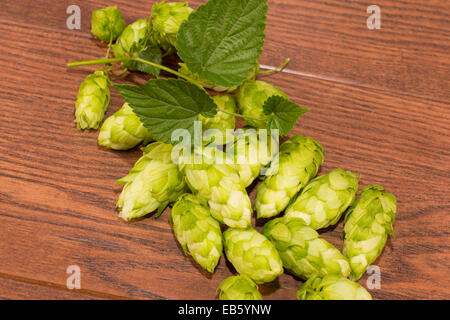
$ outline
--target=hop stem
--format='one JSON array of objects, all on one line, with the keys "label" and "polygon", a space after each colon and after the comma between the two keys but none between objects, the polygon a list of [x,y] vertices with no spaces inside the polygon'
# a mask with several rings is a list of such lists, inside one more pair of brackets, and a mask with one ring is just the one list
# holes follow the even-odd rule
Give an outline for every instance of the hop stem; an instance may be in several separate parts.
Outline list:
[{"label": "hop stem", "polygon": [[202,88],[203,88],[202,84],[195,80],[174,70],[159,64],[136,57],[137,58],[113,58],[107,59],[105,58],[101,59],[91,60],[76,62],[71,62],[66,65],[69,67],[75,67],[91,65],[104,65],[117,62],[121,62],[134,61],[149,65],[158,68],[167,72],[175,75]]},{"label": "hop stem", "polygon": [[241,114],[220,109],[219,107],[218,112],[221,112],[238,117],[240,117],[246,119],[257,120],[257,121],[261,120],[261,119],[254,117],[249,116],[245,116]]},{"label": "hop stem", "polygon": [[267,74],[280,71],[285,68],[290,61],[290,58],[287,58],[283,64],[276,68],[270,70],[262,71],[258,72],[259,75],[263,74]]}]

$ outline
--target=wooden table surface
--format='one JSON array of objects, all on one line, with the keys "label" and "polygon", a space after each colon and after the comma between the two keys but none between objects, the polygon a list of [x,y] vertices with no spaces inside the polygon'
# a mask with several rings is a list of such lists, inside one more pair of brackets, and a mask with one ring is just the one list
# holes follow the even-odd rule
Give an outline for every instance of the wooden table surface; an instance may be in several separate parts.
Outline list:
[{"label": "wooden table surface", "polygon": [[[140,299],[214,299],[217,285],[232,272],[223,257],[213,276],[204,273],[182,254],[169,225],[167,210],[159,220],[149,218],[127,224],[119,219],[114,205],[122,188],[114,183],[116,179],[126,174],[140,155],[140,151],[122,152],[108,151],[97,147],[97,132],[79,132],[74,125],[74,105],[79,85],[92,68],[68,70],[65,65],[68,61],[95,58],[104,55],[104,49],[90,35],[90,15],[93,9],[116,4],[123,12],[127,23],[146,16],[155,0],[90,0],[78,1],[82,11],[82,30],[68,30],[66,8],[77,1],[23,0],[3,0],[0,14],[0,298],[69,299],[135,298]],[[274,66],[291,57],[287,71],[263,78],[282,88],[296,102],[311,109],[298,123],[295,132],[313,137],[324,145],[326,158],[321,174],[339,166],[362,174],[361,187],[373,183],[381,184],[398,197],[398,208],[395,239],[389,240],[383,254],[375,263],[381,269],[381,289],[369,290],[375,299],[450,299],[449,267],[450,161],[449,141],[450,133],[450,1],[444,0],[375,1],[381,9],[381,30],[368,30],[366,8],[373,2],[330,0],[270,0],[266,43],[260,64]],[[302,282],[289,275],[283,275],[276,282],[260,287],[266,299],[295,299],[295,294]],[[81,272],[81,290],[69,290],[66,286],[69,265],[79,265]],[[341,249],[342,221],[334,230],[322,235]],[[114,90],[108,116],[123,104],[120,96]],[[126,80],[143,82],[143,76],[134,75]],[[191,1],[194,8],[206,1]],[[359,282],[366,287],[367,275]]]}]

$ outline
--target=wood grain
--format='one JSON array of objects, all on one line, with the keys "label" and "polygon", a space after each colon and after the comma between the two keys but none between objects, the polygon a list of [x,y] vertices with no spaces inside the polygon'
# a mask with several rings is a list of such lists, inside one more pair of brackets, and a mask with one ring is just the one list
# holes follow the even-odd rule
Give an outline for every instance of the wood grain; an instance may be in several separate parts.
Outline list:
[{"label": "wood grain", "polygon": [[[261,63],[267,65],[280,65],[288,56],[293,60],[288,67],[308,77],[315,77],[372,88],[378,88],[446,102],[450,101],[449,81],[450,65],[450,2],[446,0],[418,0],[398,1],[380,0],[375,3],[381,8],[381,30],[369,30],[365,24],[369,14],[365,11],[371,2],[353,0],[344,2],[339,0],[318,1],[298,0],[270,0],[266,44]],[[76,34],[81,38],[90,38],[90,15],[93,10],[109,5],[115,5],[124,10],[127,22],[131,22],[148,14],[154,1],[102,0],[85,0],[81,6],[83,19],[81,31],[70,31],[66,29],[66,8],[73,3],[68,0],[57,1],[48,6],[48,0],[21,1],[13,0],[5,0],[0,13],[0,20],[13,21],[22,25],[43,27],[47,30]],[[207,1],[201,0],[189,1],[194,8]],[[77,52],[83,52],[84,48],[79,48]]]},{"label": "wood grain", "polygon": [[[68,31],[65,27],[67,1],[7,1],[0,13],[0,71],[0,122],[0,287],[0,298],[62,298],[213,299],[218,283],[233,272],[223,258],[214,275],[207,275],[182,253],[174,238],[167,220],[167,212],[158,220],[149,218],[131,223],[121,222],[114,207],[121,187],[115,184],[116,179],[126,174],[140,155],[140,151],[116,152],[104,150],[96,146],[97,132],[77,132],[73,123],[73,107],[79,84],[92,68],[66,70],[66,61],[102,56],[103,50],[88,33],[89,20],[83,19],[83,31]],[[325,146],[326,158],[321,174],[338,167],[361,173],[361,186],[374,183],[383,185],[398,198],[398,218],[395,228],[397,237],[389,241],[384,253],[376,263],[382,270],[382,288],[370,291],[376,299],[448,299],[450,255],[449,246],[450,177],[448,72],[449,66],[448,16],[443,12],[449,2],[439,1],[380,2],[388,24],[399,26],[413,15],[420,23],[420,28],[383,30],[383,34],[361,30],[356,25],[365,15],[365,5],[360,2],[273,0],[271,4],[267,40],[262,64],[275,65],[289,55],[293,61],[289,67],[299,74],[280,73],[262,79],[280,86],[296,102],[311,109],[298,123],[294,132],[312,136]],[[116,3],[129,21],[141,17],[143,10],[150,11],[152,1],[123,1],[84,1],[82,7],[85,17],[95,8]],[[302,282],[289,275],[283,275],[278,281],[262,287],[265,299],[293,299]],[[73,264],[80,265],[82,290],[77,292],[66,290],[66,267]],[[342,224],[322,236],[340,248]],[[121,106],[123,100],[113,91],[109,116]],[[126,81],[144,81],[142,76],[134,75]],[[335,18],[333,26],[328,23],[331,15]]]}]

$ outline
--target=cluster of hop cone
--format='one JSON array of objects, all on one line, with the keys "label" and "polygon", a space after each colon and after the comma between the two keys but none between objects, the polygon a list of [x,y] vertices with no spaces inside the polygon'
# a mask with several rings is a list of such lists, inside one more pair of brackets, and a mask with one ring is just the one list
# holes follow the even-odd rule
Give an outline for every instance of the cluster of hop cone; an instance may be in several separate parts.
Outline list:
[{"label": "cluster of hop cone", "polygon": [[[356,282],[381,253],[389,235],[393,235],[396,207],[396,198],[380,186],[370,185],[364,188],[358,200],[358,175],[338,168],[316,178],[324,159],[324,151],[320,143],[308,137],[296,135],[282,144],[277,152],[260,152],[259,134],[254,130],[241,130],[225,142],[224,152],[214,147],[214,153],[225,152],[229,148],[239,154],[249,154],[256,149],[258,157],[251,162],[219,163],[205,155],[211,155],[210,146],[194,150],[204,156],[202,162],[184,161],[173,162],[173,146],[160,142],[148,143],[154,139],[126,103],[119,111],[104,121],[99,134],[99,145],[116,150],[127,150],[142,144],[143,155],[127,175],[117,182],[125,184],[117,204],[121,218],[128,221],[158,211],[158,215],[171,203],[170,221],[176,238],[186,254],[190,256],[203,268],[213,273],[223,252],[239,274],[223,280],[218,289],[220,299],[242,300],[263,299],[257,285],[273,281],[285,271],[306,280],[298,292],[297,299],[371,299],[371,295]],[[95,11],[92,20],[92,33],[104,42],[118,39],[113,47],[115,55],[125,54],[151,34],[164,49],[171,48],[176,38],[177,27],[193,11],[184,3],[156,3],[156,14],[152,15],[154,32],[149,33],[147,20],[139,20],[126,27],[118,8],[110,7]],[[200,118],[204,129],[235,130],[236,124],[233,114],[238,106],[241,113],[262,116],[262,104],[272,95],[285,95],[280,89],[266,82],[250,79],[235,90],[235,95],[226,94],[214,97],[214,101],[221,109],[232,113],[219,112],[214,118]],[[79,129],[97,129],[103,120],[110,98],[108,73],[102,69],[87,77],[81,86],[76,105],[76,121]],[[335,225],[346,211],[343,235],[344,242],[342,252],[321,237],[317,231]],[[246,189],[259,177],[262,169],[268,169],[258,189],[254,207],[258,218],[269,219],[260,233],[252,227],[251,220],[253,209]],[[219,91],[231,90],[204,83],[206,87]],[[246,123],[259,129],[265,124],[250,121]],[[179,72],[189,73],[185,65],[181,65]]]}]

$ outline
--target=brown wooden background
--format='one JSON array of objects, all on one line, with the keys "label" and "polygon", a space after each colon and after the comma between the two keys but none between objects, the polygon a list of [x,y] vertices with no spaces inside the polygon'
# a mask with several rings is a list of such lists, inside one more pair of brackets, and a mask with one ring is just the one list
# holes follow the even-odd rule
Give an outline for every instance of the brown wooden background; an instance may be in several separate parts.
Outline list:
[{"label": "brown wooden background", "polygon": [[[167,221],[167,211],[158,221],[151,218],[126,224],[117,217],[115,203],[122,187],[115,185],[116,179],[125,175],[139,156],[141,152],[112,152],[97,147],[97,133],[76,131],[73,110],[79,84],[92,68],[66,70],[67,61],[100,57],[105,53],[89,32],[90,12],[106,5],[119,5],[128,23],[147,15],[154,1],[101,0],[65,1],[34,0],[3,0],[0,17],[0,298],[65,299],[118,298],[183,299],[213,299],[218,284],[231,273],[223,258],[215,274],[209,277],[181,253]],[[340,167],[362,174],[361,187],[375,182],[382,185],[398,197],[397,238],[390,240],[382,256],[376,263],[381,267],[382,277],[381,290],[370,290],[375,299],[450,299],[449,264],[450,153],[449,148],[450,2],[445,0],[375,1],[381,7],[382,29],[370,31],[366,26],[368,1],[315,0],[270,0],[266,45],[261,64],[276,66],[287,57],[293,59],[288,68],[299,74],[279,73],[264,79],[283,88],[294,101],[312,110],[299,121],[295,132],[312,136],[325,146],[326,160],[321,173]],[[265,298],[293,299],[301,282],[288,275],[283,275],[278,282],[262,286]],[[66,29],[66,6],[76,3],[82,7],[82,31]],[[81,267],[81,290],[70,291],[66,287],[66,268],[73,263]],[[340,248],[342,224],[323,236]],[[115,91],[108,116],[117,110],[123,102]],[[195,7],[205,1],[191,1]],[[127,80],[143,78],[134,75]]]}]

